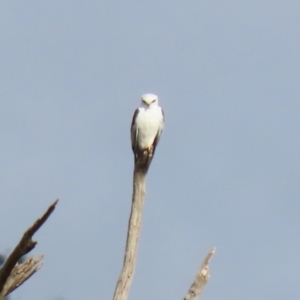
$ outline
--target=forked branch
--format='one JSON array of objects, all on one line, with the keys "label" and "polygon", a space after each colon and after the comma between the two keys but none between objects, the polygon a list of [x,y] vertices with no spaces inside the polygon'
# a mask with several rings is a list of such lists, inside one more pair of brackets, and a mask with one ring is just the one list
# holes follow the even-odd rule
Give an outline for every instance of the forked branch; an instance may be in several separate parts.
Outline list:
[{"label": "forked branch", "polygon": [[17,263],[21,257],[28,253],[36,246],[37,242],[32,240],[33,236],[46,221],[51,214],[54,210],[58,200],[56,200],[47,210],[41,218],[37,219],[35,223],[25,232],[22,238],[11,254],[9,256],[0,270],[0,300],[1,300],[12,291],[19,286],[36,272],[42,265],[42,257],[33,258],[29,258],[21,264]]},{"label": "forked branch", "polygon": [[42,267],[42,260],[43,256],[38,256],[40,257],[31,257],[27,258],[22,264],[17,263],[10,274],[7,280],[1,293],[0,294],[0,299],[2,300],[5,296],[9,294],[21,285]]}]

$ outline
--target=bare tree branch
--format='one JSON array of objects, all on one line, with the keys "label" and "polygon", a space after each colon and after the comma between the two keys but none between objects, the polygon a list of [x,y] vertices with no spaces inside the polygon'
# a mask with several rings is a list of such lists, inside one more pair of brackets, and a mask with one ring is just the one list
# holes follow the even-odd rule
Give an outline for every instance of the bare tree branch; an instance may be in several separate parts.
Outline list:
[{"label": "bare tree branch", "polygon": [[[23,263],[17,265],[18,260],[33,249],[38,242],[32,240],[32,237],[37,230],[43,225],[54,210],[58,200],[56,200],[47,210],[42,217],[35,222],[24,234],[18,245],[17,245],[13,251],[9,256],[0,270],[0,295],[3,295],[3,290],[6,283],[9,278],[11,282],[15,282],[15,288],[21,284],[37,271],[41,266],[41,258],[34,258],[28,259]],[[18,282],[16,278],[12,278],[13,274],[18,274],[20,281]],[[23,272],[23,276],[20,276],[19,272]],[[13,291],[12,286],[8,289]],[[0,300],[2,299],[0,296]]]},{"label": "bare tree branch", "polygon": [[141,227],[142,211],[144,203],[145,193],[145,184],[147,169],[143,167],[136,163],[134,172],[133,181],[133,187],[132,204],[128,227],[126,247],[125,248],[125,253],[122,271],[121,271],[116,287],[113,299],[116,300],[127,300],[132,281],[135,269],[139,236]]},{"label": "bare tree branch", "polygon": [[195,300],[199,297],[207,283],[210,277],[209,272],[209,262],[211,258],[214,254],[217,248],[213,248],[207,255],[198,271],[196,276],[191,286],[184,299],[185,300]]},{"label": "bare tree branch", "polygon": [[11,293],[11,292],[17,288],[33,275],[36,272],[42,267],[42,260],[43,256],[38,256],[40,257],[32,257],[28,258],[22,263],[21,264],[17,263],[10,274],[7,280],[1,293],[0,294],[0,299],[4,299],[4,297]]}]

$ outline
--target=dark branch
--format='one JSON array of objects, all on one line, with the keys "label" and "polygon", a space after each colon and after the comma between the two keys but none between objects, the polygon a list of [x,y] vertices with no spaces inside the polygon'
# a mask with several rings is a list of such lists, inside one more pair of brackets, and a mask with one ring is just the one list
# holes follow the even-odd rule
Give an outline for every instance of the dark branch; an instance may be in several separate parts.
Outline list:
[{"label": "dark branch", "polygon": [[32,240],[32,237],[37,230],[43,225],[54,210],[58,200],[56,200],[47,210],[42,217],[35,222],[24,234],[18,245],[17,245],[13,251],[9,256],[0,270],[0,295],[6,282],[12,271],[20,258],[32,250],[38,242]]}]

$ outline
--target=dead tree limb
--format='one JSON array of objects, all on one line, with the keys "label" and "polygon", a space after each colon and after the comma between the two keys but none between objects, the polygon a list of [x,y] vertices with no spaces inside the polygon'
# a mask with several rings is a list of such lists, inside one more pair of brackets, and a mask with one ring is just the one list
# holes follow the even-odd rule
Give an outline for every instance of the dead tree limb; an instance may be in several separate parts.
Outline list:
[{"label": "dead tree limb", "polygon": [[27,258],[22,264],[17,263],[13,269],[4,285],[2,292],[0,294],[0,298],[1,300],[21,285],[42,267],[42,260],[43,256],[38,256],[40,257],[31,257]]},{"label": "dead tree limb", "polygon": [[113,299],[116,300],[127,300],[132,281],[135,269],[139,236],[141,227],[142,211],[144,203],[145,193],[145,184],[147,169],[140,167],[136,163],[135,167],[133,179],[133,187],[132,204],[130,216],[128,226],[127,239],[126,243],[124,260],[123,265],[116,287]]},{"label": "dead tree limb", "polygon": [[32,240],[33,236],[46,221],[51,214],[54,210],[58,200],[56,200],[47,210],[41,218],[36,220],[36,221],[24,234],[18,245],[17,245],[13,251],[6,260],[3,266],[0,270],[0,300],[1,300],[8,294],[12,291],[19,286],[36,272],[42,265],[41,261],[42,257],[36,258],[28,258],[25,262],[21,264],[17,264],[17,263],[21,257],[28,253],[36,246],[37,242]]},{"label": "dead tree limb", "polygon": [[195,300],[199,297],[207,283],[210,277],[209,272],[209,262],[211,258],[214,254],[217,248],[213,248],[207,255],[198,271],[196,276],[191,286],[184,299],[185,300]]}]

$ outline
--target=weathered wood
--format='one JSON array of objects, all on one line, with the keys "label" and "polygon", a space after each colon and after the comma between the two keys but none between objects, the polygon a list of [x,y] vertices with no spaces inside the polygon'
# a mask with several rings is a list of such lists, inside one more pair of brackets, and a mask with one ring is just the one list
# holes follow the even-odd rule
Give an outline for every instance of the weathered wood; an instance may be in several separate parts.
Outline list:
[{"label": "weathered wood", "polygon": [[31,257],[27,258],[22,264],[17,263],[13,269],[5,283],[4,287],[1,293],[0,294],[0,299],[2,300],[3,299],[9,294],[21,285],[27,280],[36,272],[42,267],[42,260],[43,256],[38,256],[40,257]]},{"label": "weathered wood", "polygon": [[196,276],[191,286],[184,299],[185,300],[195,300],[199,297],[206,285],[210,277],[209,272],[209,262],[211,258],[214,254],[217,248],[213,248],[207,255],[198,271]]},{"label": "weathered wood", "polygon": [[[58,200],[56,200],[47,210],[42,217],[35,222],[24,234],[22,238],[18,244],[13,251],[6,260],[3,266],[0,270],[0,295],[4,296],[4,287],[9,278],[11,283],[10,282],[9,287],[15,281],[16,287],[20,285],[36,272],[40,268],[41,264],[39,258],[34,258],[28,259],[22,264],[16,265],[20,258],[32,250],[38,242],[32,240],[32,237],[37,230],[43,225],[54,210]],[[17,274],[20,281],[11,277]],[[25,272],[21,277],[19,272]],[[1,296],[0,300],[2,300]]]},{"label": "weathered wood", "polygon": [[135,167],[133,179],[133,190],[131,211],[128,226],[127,238],[123,266],[116,287],[113,299],[116,300],[127,300],[132,281],[135,269],[137,255],[138,243],[140,233],[142,216],[142,211],[144,203],[145,193],[145,183],[147,170],[138,166],[136,163]]}]

